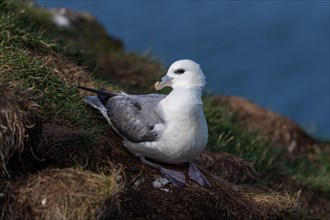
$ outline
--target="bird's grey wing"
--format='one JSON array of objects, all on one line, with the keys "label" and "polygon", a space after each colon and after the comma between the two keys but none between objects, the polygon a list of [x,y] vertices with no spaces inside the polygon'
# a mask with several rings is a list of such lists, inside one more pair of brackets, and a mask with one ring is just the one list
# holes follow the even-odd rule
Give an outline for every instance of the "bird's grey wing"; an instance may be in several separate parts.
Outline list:
[{"label": "bird's grey wing", "polygon": [[136,142],[155,141],[159,138],[162,129],[158,129],[165,127],[164,122],[162,118],[161,112],[157,109],[158,103],[166,96],[164,95],[149,94],[151,95],[139,95],[141,96],[133,95],[120,95],[110,98],[106,106],[108,115],[113,125],[118,132],[127,139],[132,142]]}]

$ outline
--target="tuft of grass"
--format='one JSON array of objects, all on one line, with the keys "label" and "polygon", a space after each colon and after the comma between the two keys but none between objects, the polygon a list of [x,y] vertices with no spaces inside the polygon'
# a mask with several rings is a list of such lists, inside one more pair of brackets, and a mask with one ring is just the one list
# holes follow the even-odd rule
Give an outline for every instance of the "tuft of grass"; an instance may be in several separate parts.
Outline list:
[{"label": "tuft of grass", "polygon": [[[64,145],[71,144],[82,146],[94,146],[100,143],[99,139],[102,139],[108,130],[107,123],[99,119],[98,115],[84,104],[81,96],[78,90],[65,80],[65,77],[60,74],[66,74],[64,66],[63,73],[52,66],[42,57],[53,53],[53,46],[48,46],[54,41],[46,39],[44,34],[38,26],[36,20],[46,17],[41,9],[35,9],[19,2],[2,2],[0,5],[0,81],[5,84],[15,83],[17,90],[24,91],[28,89],[30,94],[40,107],[42,116],[44,123],[50,123],[68,126],[69,127],[76,127],[81,131],[81,135],[76,135],[65,141],[56,143]],[[90,128],[94,128],[99,131],[97,132]],[[42,13],[37,16],[36,13]]]},{"label": "tuft of grass", "polygon": [[281,167],[282,165],[280,158],[281,154],[279,150],[269,147],[267,142],[258,137],[257,133],[247,132],[238,123],[234,121],[230,112],[223,107],[216,105],[213,101],[212,96],[207,96],[204,100],[204,109],[209,128],[209,138],[208,149],[212,151],[222,151],[227,152],[242,158],[250,162],[258,172],[264,173]]},{"label": "tuft of grass", "polygon": [[248,190],[250,189],[246,189],[243,193],[252,199],[256,203],[260,210],[265,213],[269,213],[266,219],[276,219],[280,216],[286,216],[289,212],[293,216],[289,219],[294,219],[299,218],[302,208],[301,204],[299,200],[301,194],[301,190],[291,195],[285,192],[280,193],[275,191],[269,190],[263,192],[259,189],[255,190],[254,188],[255,192]]},{"label": "tuft of grass", "polygon": [[292,161],[288,161],[286,166],[288,171],[287,170],[288,175],[292,176],[292,178],[301,182],[303,186],[317,193],[325,196],[330,199],[330,158],[328,157],[329,153],[329,149],[316,147],[315,150],[316,152],[315,161],[312,162],[305,157],[299,157]]},{"label": "tuft of grass", "polygon": [[1,72],[0,77],[1,81],[6,82],[18,82],[21,89],[33,88],[32,93],[39,105],[42,106],[42,115],[46,121],[52,121],[58,123],[63,123],[65,122],[69,124],[80,125],[86,123],[90,115],[85,108],[82,108],[82,101],[76,88],[71,87],[64,85],[60,78],[53,74],[51,70],[39,59],[33,56],[29,51],[16,47],[6,48],[6,45],[2,44],[0,50],[0,68]]},{"label": "tuft of grass", "polygon": [[23,218],[29,217],[35,219],[95,219],[102,218],[102,214],[104,219],[113,212],[117,213],[119,209],[119,196],[124,187],[122,168],[118,167],[111,170],[111,174],[107,175],[102,173],[97,174],[92,172],[69,168],[65,169],[46,169],[39,173],[28,177],[15,191],[15,196],[22,211],[20,217]]},{"label": "tuft of grass", "polygon": [[[39,106],[33,101],[29,99],[28,95],[28,91],[17,91],[14,84],[6,85],[0,80],[0,180],[3,174],[8,174],[6,167],[9,160],[13,155],[13,154],[17,152],[21,153],[24,149],[24,146],[28,144],[29,140],[34,139],[33,138],[37,139],[37,132],[33,132],[32,133],[33,128],[36,131],[38,130],[38,112]],[[30,137],[34,135],[36,137]]]},{"label": "tuft of grass", "polygon": [[21,47],[33,49],[38,49],[42,51],[49,51],[55,48],[56,45],[54,41],[47,37],[44,31],[47,26],[49,30],[54,27],[51,22],[51,18],[50,14],[43,10],[38,8],[33,7],[26,2],[17,0],[19,1],[0,1],[0,33],[1,43],[9,47]]}]

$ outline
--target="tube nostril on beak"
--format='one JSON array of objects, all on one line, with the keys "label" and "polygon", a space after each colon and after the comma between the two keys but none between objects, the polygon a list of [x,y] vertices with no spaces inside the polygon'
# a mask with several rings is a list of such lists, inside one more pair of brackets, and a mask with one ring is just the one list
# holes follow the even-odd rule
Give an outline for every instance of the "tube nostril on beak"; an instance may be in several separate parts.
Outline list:
[{"label": "tube nostril on beak", "polygon": [[169,75],[164,75],[166,76],[162,77],[161,81],[156,82],[154,87],[155,87],[156,90],[160,90],[167,86],[171,86],[172,84],[172,82],[173,78],[168,76]]}]

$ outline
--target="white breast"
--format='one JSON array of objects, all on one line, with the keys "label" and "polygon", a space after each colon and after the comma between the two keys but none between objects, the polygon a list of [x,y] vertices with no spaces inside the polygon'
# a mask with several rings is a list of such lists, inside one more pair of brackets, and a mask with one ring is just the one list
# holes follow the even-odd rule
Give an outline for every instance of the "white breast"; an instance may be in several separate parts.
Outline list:
[{"label": "white breast", "polygon": [[202,106],[198,105],[193,109],[184,109],[186,116],[178,116],[179,111],[173,112],[169,112],[167,116],[172,117],[171,123],[170,121],[167,128],[162,136],[163,142],[163,150],[167,157],[167,162],[179,163],[186,162],[192,159],[200,154],[206,146],[208,137],[207,126],[204,114],[202,114]]},{"label": "white breast", "polygon": [[158,141],[154,142],[131,143],[126,141],[125,146],[133,153],[138,156],[140,155],[148,157],[161,162],[172,163],[180,163],[187,162],[196,157],[201,153],[207,144],[208,134],[207,125],[203,111],[203,106],[199,92],[193,93],[190,91],[180,90],[178,91],[172,91],[170,95],[162,101],[160,102],[159,106],[162,110],[165,122],[166,122],[166,127]]}]

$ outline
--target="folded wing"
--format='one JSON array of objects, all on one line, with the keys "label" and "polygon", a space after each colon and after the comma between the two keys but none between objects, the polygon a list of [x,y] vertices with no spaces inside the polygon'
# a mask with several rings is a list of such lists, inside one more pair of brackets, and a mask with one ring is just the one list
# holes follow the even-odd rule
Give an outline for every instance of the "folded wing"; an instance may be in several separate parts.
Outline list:
[{"label": "folded wing", "polygon": [[135,142],[156,141],[161,134],[162,130],[165,126],[164,121],[160,112],[157,107],[158,104],[166,95],[154,94],[149,95],[143,95],[139,96],[135,95],[120,95],[113,97],[109,99],[106,105],[108,115],[112,123],[115,128],[120,134],[131,142]]}]

